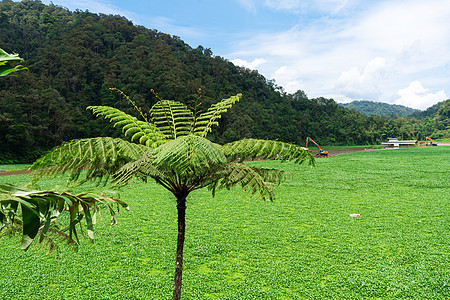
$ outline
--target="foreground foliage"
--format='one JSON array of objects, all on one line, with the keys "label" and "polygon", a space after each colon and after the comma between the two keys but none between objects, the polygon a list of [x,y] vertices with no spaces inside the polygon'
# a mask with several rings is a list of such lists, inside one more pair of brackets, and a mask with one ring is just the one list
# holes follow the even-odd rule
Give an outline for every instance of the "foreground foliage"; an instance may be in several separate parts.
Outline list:
[{"label": "foreground foliage", "polygon": [[[123,139],[104,137],[74,140],[57,147],[34,163],[32,167],[37,179],[43,176],[55,176],[71,173],[71,180],[79,180],[82,175],[80,183],[93,179],[97,179],[106,183],[111,179],[115,186],[123,186],[136,177],[145,180],[152,178],[175,196],[178,215],[178,235],[173,300],[181,299],[181,291],[185,229],[185,219],[187,198],[191,192],[207,187],[214,195],[217,188],[230,188],[239,186],[251,196],[256,195],[262,199],[274,199],[273,186],[279,184],[283,178],[283,170],[252,167],[243,162],[248,159],[274,159],[299,163],[308,162],[314,166],[314,158],[305,148],[283,142],[251,139],[246,139],[221,146],[210,141],[206,137],[213,127],[218,125],[218,119],[243,96],[239,94],[213,104],[205,113],[198,109],[199,95],[192,111],[184,104],[176,101],[160,99],[150,110],[149,116],[137,107],[129,97],[117,90],[121,94],[137,109],[143,120],[138,119],[115,108],[106,106],[93,106],[87,107],[97,116],[103,116],[121,129],[125,136],[130,136],[131,142]],[[53,194],[46,192],[44,198],[41,193],[29,192],[26,196],[42,197],[45,217],[40,219],[41,204],[34,203],[34,208],[39,212],[33,223],[23,222],[23,236],[27,243],[25,250],[37,234],[38,223],[45,222],[44,231],[48,228],[55,210],[48,207],[56,207],[56,215],[62,211],[63,198],[53,205],[53,196],[67,197],[68,195]],[[88,228],[92,232],[92,219],[86,202],[81,202]],[[15,206],[8,212],[15,215],[17,211],[18,192],[8,194],[17,198],[7,198]],[[74,223],[78,202],[70,212],[70,225]],[[23,213],[23,220],[28,216]],[[148,194],[153,192],[150,188]],[[22,205],[23,212],[26,207]]]},{"label": "foreground foliage", "polygon": [[[10,184],[0,184],[0,232],[3,230],[18,224],[22,232],[22,237],[21,246],[22,250],[27,250],[38,235],[39,233],[39,242],[43,242],[46,237],[53,247],[57,246],[48,235],[52,232],[68,242],[70,244],[79,242],[76,226],[80,224],[83,219],[86,223],[87,235],[92,243],[94,239],[94,225],[96,222],[96,216],[99,212],[100,203],[104,205],[108,208],[111,215],[111,225],[116,225],[117,218],[112,204],[118,204],[128,209],[128,206],[123,202],[117,199],[110,198],[103,195],[97,195],[89,193],[72,194],[67,192],[42,191],[29,189],[15,186]],[[69,216],[66,228],[61,230],[54,227],[54,223],[59,216],[67,210]],[[68,234],[64,233],[68,230]]]},{"label": "foreground foliage", "polygon": [[[252,161],[251,165],[268,168],[281,168],[295,174],[276,189],[277,201],[262,203],[236,197],[235,191],[221,190],[211,202],[208,190],[194,191],[187,221],[189,236],[185,243],[186,262],[183,292],[184,299],[323,299],[325,294],[327,299],[446,299],[450,297],[449,286],[449,211],[450,188],[448,179],[450,147],[439,146],[425,148],[363,152],[316,160],[317,168],[300,170],[295,164],[272,161]],[[170,194],[156,184],[136,182],[132,188],[124,187],[121,191],[121,198],[129,200],[130,212],[118,214],[119,224],[111,228],[106,222],[98,223],[96,230],[96,244],[80,247],[77,253],[63,247],[59,259],[31,249],[27,252],[16,251],[20,236],[0,239],[3,260],[0,278],[0,298],[32,299],[32,295],[41,299],[73,298],[82,299],[169,299],[172,291],[174,232],[176,216]],[[6,181],[19,185],[30,180],[28,175],[0,177],[0,182]],[[39,182],[44,190],[64,183],[66,177]],[[92,186],[93,191],[99,193],[105,188]],[[360,218],[348,217],[353,213],[363,214]],[[148,188],[153,188],[154,193],[146,198]]]}]

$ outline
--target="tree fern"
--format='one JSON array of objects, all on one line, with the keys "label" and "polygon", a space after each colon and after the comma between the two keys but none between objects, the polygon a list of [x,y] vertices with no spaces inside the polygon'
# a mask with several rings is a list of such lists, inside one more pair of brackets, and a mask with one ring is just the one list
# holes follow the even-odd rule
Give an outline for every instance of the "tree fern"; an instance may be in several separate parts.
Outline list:
[{"label": "tree fern", "polygon": [[[39,175],[54,175],[66,172],[72,173],[74,180],[84,172],[85,179],[100,178],[111,179],[119,187],[136,177],[141,179],[152,178],[175,195],[178,215],[178,236],[173,299],[180,299],[183,249],[185,230],[185,216],[187,196],[194,190],[206,187],[212,190],[213,197],[217,189],[240,186],[242,191],[248,195],[264,199],[273,199],[274,195],[273,187],[279,184],[284,178],[284,172],[280,170],[257,168],[245,163],[246,159],[276,159],[301,163],[308,162],[314,166],[314,157],[304,148],[296,145],[275,141],[247,139],[219,146],[206,139],[207,134],[211,131],[213,125],[218,125],[218,119],[241,98],[239,94],[215,103],[205,112],[198,115],[193,113],[182,103],[169,100],[161,100],[153,106],[150,112],[151,120],[147,120],[139,109],[143,121],[114,108],[103,106],[92,106],[88,108],[97,116],[103,116],[113,122],[115,127],[121,127],[126,136],[130,136],[132,141],[141,143],[136,144],[120,139],[106,138],[84,139],[68,142],[55,149],[35,162],[32,167]],[[70,208],[70,224],[78,222],[79,218],[85,216],[88,229],[92,228],[92,220],[88,198],[85,202],[79,202]],[[0,214],[0,222],[6,220],[9,214]],[[31,223],[36,224],[37,218],[32,216]],[[80,215],[79,206],[83,208],[84,214]],[[33,234],[37,227],[33,227]]]}]

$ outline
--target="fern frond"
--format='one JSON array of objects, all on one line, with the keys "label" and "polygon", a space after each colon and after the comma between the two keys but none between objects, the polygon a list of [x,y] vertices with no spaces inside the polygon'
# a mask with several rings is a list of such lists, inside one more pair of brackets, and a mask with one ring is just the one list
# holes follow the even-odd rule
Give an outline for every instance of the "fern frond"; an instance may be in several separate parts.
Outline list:
[{"label": "fern frond", "polygon": [[162,170],[157,168],[153,163],[154,157],[150,153],[143,155],[140,159],[132,161],[128,163],[118,170],[113,176],[113,182],[116,187],[120,187],[128,183],[135,177],[146,180],[148,176],[154,179],[166,188],[170,190],[174,190],[174,179],[176,176],[169,170]]},{"label": "fern frond", "polygon": [[109,90],[115,91],[125,98],[129,103],[131,103],[135,110],[138,111],[142,118],[147,122],[148,122],[148,120],[142,111],[142,109],[138,107],[134,101],[128,96],[123,92],[120,90],[116,88],[109,88]]},{"label": "fern frond", "polygon": [[141,121],[136,118],[125,113],[118,109],[106,106],[90,106],[86,109],[92,110],[95,116],[103,116],[107,119],[114,123],[114,127],[121,127],[123,133],[127,136],[131,136],[131,140],[147,146],[147,147],[154,148],[166,142],[164,134],[153,124],[145,121]]},{"label": "fern frond", "polygon": [[153,152],[144,154],[141,158],[125,165],[117,172],[114,175],[115,184],[122,185],[128,182],[134,177],[138,177],[142,178],[151,177],[170,191],[174,192],[181,187],[191,191],[211,184],[213,180],[222,179],[218,175],[218,170],[228,162],[219,145],[215,144],[204,138],[198,136],[192,135],[183,136],[168,142],[154,150]]},{"label": "fern frond", "polygon": [[152,121],[160,131],[164,134],[166,138],[171,139],[175,139],[181,136],[187,135],[190,133],[193,120],[193,113],[182,103],[176,101],[168,100],[161,100],[152,107],[150,113]]},{"label": "fern frond", "polygon": [[224,113],[230,108],[231,108],[233,104],[239,101],[243,94],[239,94],[230,98],[224,99],[220,102],[214,104],[205,112],[201,114],[195,119],[192,133],[199,136],[204,137],[210,132],[213,125],[218,125],[218,120],[222,115]]},{"label": "fern frond", "polygon": [[282,171],[276,170],[266,170],[255,168],[243,163],[229,163],[224,166],[222,180],[216,181],[208,187],[214,192],[216,188],[225,188],[229,189],[239,185],[241,186],[242,190],[247,192],[250,196],[259,195],[259,198],[273,200],[274,196],[274,192],[270,181],[266,181],[266,179],[272,179],[277,178],[276,182],[280,181]]},{"label": "fern frond", "polygon": [[144,155],[140,159],[134,160],[128,163],[121,167],[118,171],[114,173],[113,178],[113,182],[116,187],[120,187],[126,184],[131,181],[135,177],[139,177],[143,179],[146,179],[147,174],[142,174],[141,169],[142,166],[152,167],[153,165],[151,163],[152,159],[151,155]]},{"label": "fern frond", "polygon": [[238,159],[241,161],[248,159],[253,159],[257,158],[266,159],[272,159],[294,161],[297,163],[302,163],[307,162],[311,165],[315,165],[315,160],[311,153],[305,148],[292,144],[276,141],[252,139],[245,139],[234,142],[223,145],[223,149],[225,154],[229,160],[234,161]]},{"label": "fern frond", "polygon": [[255,172],[258,173],[266,184],[278,186],[279,185],[284,181],[285,177],[285,173],[283,170],[273,169],[269,169],[252,167]]},{"label": "fern frond", "polygon": [[74,180],[77,180],[83,171],[85,171],[84,178],[88,179],[108,177],[116,171],[127,162],[141,157],[144,153],[152,150],[144,145],[135,144],[121,139],[115,139],[107,137],[73,140],[55,148],[50,152],[40,158],[32,165],[31,169],[37,178],[44,176],[52,176],[65,173],[71,173]]},{"label": "fern frond", "polygon": [[219,145],[213,143],[202,137],[190,134],[171,141],[157,148],[153,153],[154,159],[153,164],[159,168],[157,169],[170,169],[182,176],[185,174],[198,172],[201,173],[206,169],[210,168],[211,164],[222,164],[227,162],[226,158],[223,153]]}]

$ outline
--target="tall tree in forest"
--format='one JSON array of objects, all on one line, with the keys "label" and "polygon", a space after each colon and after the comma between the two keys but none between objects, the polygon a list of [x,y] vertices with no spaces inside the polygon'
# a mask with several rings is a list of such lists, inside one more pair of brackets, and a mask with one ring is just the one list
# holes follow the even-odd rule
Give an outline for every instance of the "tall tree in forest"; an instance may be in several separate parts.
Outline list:
[{"label": "tall tree in forest", "polygon": [[[217,188],[228,188],[239,186],[250,195],[255,195],[263,199],[272,199],[274,195],[273,186],[279,184],[283,177],[283,170],[257,168],[243,162],[250,158],[292,160],[298,163],[308,162],[314,164],[313,156],[304,148],[294,145],[277,141],[250,139],[246,139],[226,144],[222,146],[211,142],[206,137],[223,113],[239,100],[242,95],[236,95],[214,104],[206,111],[198,112],[198,98],[193,112],[184,104],[170,100],[160,100],[151,108],[148,120],[145,113],[138,109],[143,120],[138,119],[115,108],[106,106],[93,106],[87,107],[97,116],[102,116],[110,120],[117,127],[121,127],[125,136],[131,137],[131,143],[123,139],[103,137],[74,140],[61,145],[35,162],[32,168],[40,176],[48,175],[52,176],[68,172],[78,180],[83,173],[83,180],[93,179],[110,180],[117,186],[124,185],[135,177],[143,179],[152,178],[175,196],[178,216],[178,233],[173,295],[173,299],[181,299],[183,252],[185,233],[185,222],[187,197],[192,191],[206,187],[212,191],[213,196]],[[127,96],[123,94],[130,102],[135,105]]]}]

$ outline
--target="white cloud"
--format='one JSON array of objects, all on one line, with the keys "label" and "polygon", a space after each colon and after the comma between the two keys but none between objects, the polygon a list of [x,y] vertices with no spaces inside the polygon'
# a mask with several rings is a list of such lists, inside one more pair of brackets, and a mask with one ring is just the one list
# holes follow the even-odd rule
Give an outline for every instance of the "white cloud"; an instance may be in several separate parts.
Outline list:
[{"label": "white cloud", "polygon": [[336,91],[354,99],[369,99],[376,100],[381,94],[380,82],[386,69],[386,60],[383,58],[377,57],[372,60],[362,69],[353,66],[350,70],[342,72],[336,83],[335,87]]},{"label": "white cloud", "polygon": [[[450,24],[450,0],[431,0],[427,1],[415,0],[396,1],[384,0],[356,8],[356,1],[318,1],[315,7],[329,5],[329,11],[344,6],[352,6],[352,14],[325,15],[311,22],[300,17],[300,22],[286,31],[275,33],[271,32],[255,34],[252,38],[235,43],[236,51],[228,54],[227,57],[251,61],[258,57],[264,57],[267,62],[259,67],[259,71],[268,78],[272,78],[287,91],[303,90],[311,97],[331,97],[338,101],[344,101],[359,98],[376,101],[393,102],[399,97],[398,91],[412,82],[420,81],[433,91],[439,91],[450,85]],[[301,7],[302,3],[310,3],[310,1],[266,0],[265,4],[273,8],[294,10]],[[442,97],[443,91],[436,94],[430,93],[426,96],[422,94],[419,106],[426,108],[436,103],[432,95]],[[416,100],[404,103],[418,106]]]},{"label": "white cloud", "polygon": [[256,6],[254,1],[252,0],[236,0],[240,5],[241,6],[246,10],[251,13],[256,13]]},{"label": "white cloud", "polygon": [[264,4],[270,8],[271,8],[279,10],[287,10],[298,9],[305,5],[303,2],[305,1],[293,0],[266,0]]},{"label": "white cloud", "polygon": [[287,66],[283,66],[281,67],[275,71],[274,76],[280,80],[287,80],[298,77],[300,72],[297,70],[293,68],[291,68]]},{"label": "white cloud", "polygon": [[401,51],[405,45],[410,45],[418,41],[428,50],[435,49],[438,45],[449,44],[441,39],[448,34],[450,27],[448,20],[450,16],[450,2],[446,0],[432,0],[426,1],[411,0],[407,1],[386,1],[380,5],[373,8],[368,14],[362,15],[355,26],[350,28],[346,33],[365,42],[375,50]]},{"label": "white cloud", "polygon": [[261,58],[257,58],[250,62],[240,59],[235,59],[231,61],[234,64],[238,66],[244,67],[249,69],[256,70],[258,66],[265,63],[266,61],[267,60]]},{"label": "white cloud", "polygon": [[397,104],[423,110],[437,103],[445,100],[448,98],[443,90],[436,93],[432,93],[429,89],[424,88],[419,81],[412,81],[407,88],[401,89],[398,92],[399,98],[395,100],[394,104]]},{"label": "white cloud", "polygon": [[265,0],[265,5],[269,8],[277,10],[282,10],[291,12],[295,13],[299,13],[303,14],[315,10],[328,13],[336,13],[347,5],[349,1],[347,0]]},{"label": "white cloud", "polygon": [[289,67],[287,66],[283,66],[281,67],[275,71],[272,77],[277,83],[278,85],[278,82],[283,82],[282,86],[285,91],[289,93],[294,93],[299,90],[302,85],[302,81],[297,78],[301,78],[300,72],[298,69]]}]

